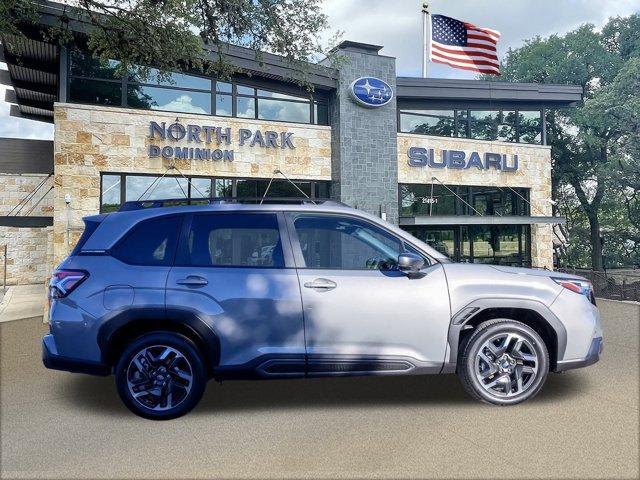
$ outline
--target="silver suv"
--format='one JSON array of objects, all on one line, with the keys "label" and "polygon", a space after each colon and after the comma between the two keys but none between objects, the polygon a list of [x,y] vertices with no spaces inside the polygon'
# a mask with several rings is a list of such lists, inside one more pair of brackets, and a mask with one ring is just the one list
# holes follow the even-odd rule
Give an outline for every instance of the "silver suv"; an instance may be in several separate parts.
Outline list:
[{"label": "silver suv", "polygon": [[602,350],[602,331],[591,285],[584,278],[542,270],[455,263],[402,230],[375,217],[334,202],[256,205],[208,201],[206,205],[168,206],[166,202],[125,204],[122,212],[85,218],[85,232],[73,252],[55,271],[50,282],[50,333],[43,338],[43,356],[46,367],[95,374],[115,374],[119,395],[130,410],[149,419],[169,419],[185,414],[197,404],[209,378],[222,379],[457,373],[471,397],[497,405],[515,404],[531,398],[541,389],[548,373],[595,364]]}]

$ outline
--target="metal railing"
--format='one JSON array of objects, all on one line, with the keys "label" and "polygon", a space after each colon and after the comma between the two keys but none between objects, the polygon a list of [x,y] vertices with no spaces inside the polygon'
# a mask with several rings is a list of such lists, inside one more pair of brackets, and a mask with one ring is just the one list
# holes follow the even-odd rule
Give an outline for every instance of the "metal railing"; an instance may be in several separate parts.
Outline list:
[{"label": "metal railing", "polygon": [[586,278],[593,284],[595,296],[608,299],[623,300],[640,301],[640,271],[628,270],[617,270],[597,271],[585,269],[569,268],[559,268],[557,271],[581,276]]},{"label": "metal railing", "polygon": [[2,292],[3,296],[6,292],[7,288],[7,244],[3,244],[5,245],[0,246],[0,252],[2,252],[3,273]]}]

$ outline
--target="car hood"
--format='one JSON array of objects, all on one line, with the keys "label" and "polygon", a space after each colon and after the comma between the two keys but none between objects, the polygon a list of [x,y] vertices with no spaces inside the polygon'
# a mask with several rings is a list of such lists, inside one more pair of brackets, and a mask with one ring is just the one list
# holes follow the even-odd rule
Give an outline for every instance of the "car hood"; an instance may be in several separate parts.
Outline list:
[{"label": "car hood", "polygon": [[557,278],[580,280],[588,280],[583,277],[571,274],[542,269],[532,268],[512,267],[496,265],[484,265],[486,266],[504,273],[524,275],[529,275],[538,277]]}]

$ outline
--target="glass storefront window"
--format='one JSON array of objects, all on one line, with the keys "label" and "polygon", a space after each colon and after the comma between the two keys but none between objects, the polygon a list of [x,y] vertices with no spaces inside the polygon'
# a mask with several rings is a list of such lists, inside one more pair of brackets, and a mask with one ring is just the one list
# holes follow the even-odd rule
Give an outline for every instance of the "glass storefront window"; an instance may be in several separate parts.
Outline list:
[{"label": "glass storefront window", "polygon": [[232,92],[232,84],[227,82],[223,82],[217,81],[216,84],[216,91],[218,92],[231,94]]},{"label": "glass storefront window", "polygon": [[296,101],[307,100],[303,97],[286,94],[265,90],[257,89],[257,96],[261,97],[265,97],[279,99],[287,99]]},{"label": "glass storefront window", "polygon": [[497,133],[497,139],[501,141],[512,142],[517,142],[516,129],[516,111],[501,111],[496,113]]},{"label": "glass storefront window", "polygon": [[528,197],[529,193],[528,189],[520,188],[473,186],[463,186],[434,184],[432,189],[432,184],[399,184],[400,216],[478,215],[521,216],[529,215]]},{"label": "glass storefront window", "polygon": [[314,123],[320,125],[329,125],[329,120],[328,105],[316,102],[314,102]]},{"label": "glass storefront window", "polygon": [[70,53],[68,99],[73,102],[187,113],[270,120],[300,123],[328,125],[328,106],[321,94],[319,99],[304,95],[295,95],[221,81],[197,75],[181,73],[162,74],[155,68],[138,66],[131,68],[124,78],[118,73],[120,62],[110,60],[105,63],[81,50],[75,50]]},{"label": "glass storefront window", "polygon": [[305,103],[258,98],[258,118],[266,120],[285,121],[303,123],[310,123],[310,107],[309,102]]},{"label": "glass storefront window", "polygon": [[214,197],[233,197],[232,186],[232,179],[215,179],[215,190]]},{"label": "glass storefront window", "polygon": [[[267,197],[274,198],[303,198],[306,196],[311,197],[311,182],[294,182],[295,184],[300,190],[299,190],[289,182],[285,180],[274,180],[269,188],[269,180],[262,180],[258,182],[258,196],[261,197],[267,192]],[[300,191],[301,190],[306,195],[303,195]]]},{"label": "glass storefront window", "polygon": [[113,82],[76,78],[70,80],[70,96],[75,101],[87,104],[95,104],[111,106],[117,106],[121,105],[122,99],[122,87],[120,82]]},{"label": "glass storefront window", "polygon": [[[193,199],[214,197],[218,198],[261,199],[269,185],[270,179],[219,178],[200,176],[187,178],[176,176],[167,176],[163,177],[143,174],[106,173],[101,175],[101,190],[100,213],[116,211],[120,208],[122,201],[142,201],[164,199],[176,199],[175,205],[187,204],[179,199]],[[283,179],[274,179],[266,197],[273,198],[329,198],[330,186],[330,181],[294,180],[295,186]]]},{"label": "glass storefront window", "polygon": [[402,132],[415,133],[438,136],[454,136],[454,129],[455,125],[454,118],[454,111],[438,110],[417,110],[403,112],[400,119]]},{"label": "glass storefront window", "polygon": [[520,111],[518,114],[519,141],[525,143],[540,144],[542,139],[541,130],[541,115],[540,111]]},{"label": "glass storefront window", "polygon": [[450,227],[428,226],[408,226],[403,228],[414,236],[455,261],[466,263],[482,263],[518,266],[531,266],[530,239],[530,229],[528,225],[459,225]]},{"label": "glass storefront window", "polygon": [[253,180],[247,179],[245,180],[236,180],[236,197],[241,198],[258,198],[258,180]]},{"label": "glass storefront window", "polygon": [[215,115],[220,116],[232,116],[232,96],[224,94],[217,93],[216,98]]},{"label": "glass storefront window", "polygon": [[188,184],[186,178],[172,177],[165,177],[161,179],[154,176],[126,175],[125,194],[126,201],[187,198]]},{"label": "glass storefront window", "polygon": [[498,128],[495,112],[489,111],[472,111],[470,113],[470,137],[474,139],[489,140],[497,140]]},{"label": "glass storefront window", "polygon": [[121,195],[121,179],[120,175],[105,175],[102,176],[101,189],[101,211],[106,213],[116,211],[120,208],[121,204],[120,193]]},{"label": "glass storefront window", "polygon": [[200,114],[211,114],[211,94],[209,93],[179,90],[157,87],[149,87],[137,85],[129,85],[127,92],[127,102],[128,106],[147,109]]},{"label": "glass storefront window", "polygon": [[323,199],[327,199],[330,198],[330,182],[325,182],[319,181],[321,182],[314,182],[315,184],[315,198]]},{"label": "glass storefront window", "polygon": [[212,182],[210,178],[192,178],[190,182],[191,183],[190,198],[196,198],[211,197],[211,186]]},{"label": "glass storefront window", "polygon": [[135,66],[130,70],[129,79],[132,82],[158,85],[201,90],[211,90],[211,80],[207,78],[197,76],[178,73],[171,73],[163,75],[155,68],[146,68]]},{"label": "glass storefront window", "polygon": [[245,97],[237,97],[236,102],[237,117],[246,118],[255,118],[255,100],[253,97],[249,98]]},{"label": "glass storefront window", "polygon": [[118,74],[117,69],[120,65],[120,62],[113,60],[108,60],[104,62],[88,53],[77,49],[72,49],[70,56],[70,71],[72,76],[78,76],[89,77],[99,79],[118,79],[122,76]]},{"label": "glass storefront window", "polygon": [[465,138],[469,136],[468,114],[468,110],[456,110],[456,126],[457,124],[456,132],[456,136],[461,138]]},{"label": "glass storefront window", "polygon": [[433,190],[431,184],[423,184],[421,185],[400,185],[401,202],[401,216],[436,215],[454,215],[459,214],[457,207],[459,200],[454,193],[456,187],[451,188],[452,192],[442,185],[433,185]]},{"label": "glass storefront window", "polygon": [[541,144],[541,111],[491,110],[464,110],[401,110],[399,114],[399,132],[413,133],[449,137],[471,138],[485,140],[498,140],[508,142],[516,142]]},{"label": "glass storefront window", "polygon": [[255,94],[255,90],[254,88],[241,85],[237,85],[237,93],[241,95],[247,95],[254,96]]}]

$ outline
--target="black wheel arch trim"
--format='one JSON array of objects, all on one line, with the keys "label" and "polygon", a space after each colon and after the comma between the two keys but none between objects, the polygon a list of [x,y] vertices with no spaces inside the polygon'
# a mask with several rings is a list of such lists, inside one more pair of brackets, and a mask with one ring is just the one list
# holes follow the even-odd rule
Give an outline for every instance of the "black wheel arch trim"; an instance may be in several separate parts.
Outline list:
[{"label": "black wheel arch trim", "polygon": [[196,312],[189,309],[170,309],[165,312],[164,308],[143,309],[128,309],[115,314],[101,325],[98,331],[97,339],[101,354],[101,361],[106,364],[111,364],[115,361],[112,357],[113,351],[112,341],[117,333],[130,328],[134,329],[138,328],[142,331],[166,330],[181,333],[180,330],[186,330],[191,334],[186,337],[195,337],[197,347],[202,350],[207,371],[210,374],[215,366],[220,362],[220,342],[217,334],[206,321],[199,316]]},{"label": "black wheel arch trim", "polygon": [[[557,339],[557,357],[558,363],[564,357],[567,341],[567,335],[565,327],[555,314],[545,305],[537,300],[519,299],[489,298],[482,298],[474,301],[468,304],[453,315],[448,334],[448,355],[441,373],[454,373],[456,369],[458,356],[458,349],[461,332],[468,323],[479,314],[484,311],[491,309],[512,309],[529,310],[535,312],[543,318],[555,332]],[[515,318],[512,320],[519,320]]]}]

